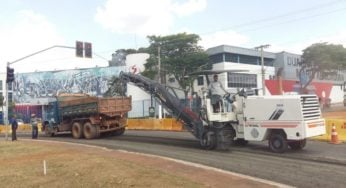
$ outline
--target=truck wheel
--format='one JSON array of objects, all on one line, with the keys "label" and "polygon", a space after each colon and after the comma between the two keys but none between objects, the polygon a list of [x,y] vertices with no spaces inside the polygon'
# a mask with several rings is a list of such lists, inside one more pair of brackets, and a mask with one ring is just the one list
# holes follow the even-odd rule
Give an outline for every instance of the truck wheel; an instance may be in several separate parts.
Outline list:
[{"label": "truck wheel", "polygon": [[96,134],[95,132],[95,138],[99,138],[101,134],[100,131],[100,126],[98,125],[94,125],[95,127]]},{"label": "truck wheel", "polygon": [[281,134],[277,133],[273,133],[270,137],[269,140],[269,144],[270,150],[276,153],[283,153],[287,150],[288,146],[286,138]]},{"label": "truck wheel", "polygon": [[48,129],[48,127],[45,127],[45,135],[51,137],[53,137],[55,135],[54,132],[50,132]]},{"label": "truck wheel", "polygon": [[115,136],[118,136],[123,135],[125,131],[125,127],[122,128],[117,130],[113,132],[114,137]]},{"label": "truck wheel", "polygon": [[83,127],[83,132],[86,139],[91,139],[96,138],[97,134],[96,126],[91,124],[90,122],[86,122]]},{"label": "truck wheel", "polygon": [[299,150],[303,149],[306,145],[306,139],[302,139],[304,140],[294,141],[288,142],[289,147],[293,150]]},{"label": "truck wheel", "polygon": [[79,122],[75,122],[74,124],[73,122],[72,128],[72,132],[73,138],[79,139],[83,137],[83,130],[82,126]]},{"label": "truck wheel", "polygon": [[215,149],[216,145],[217,147],[215,132],[211,131],[208,131],[203,134],[201,139],[200,140],[200,145],[205,149],[210,150]]}]

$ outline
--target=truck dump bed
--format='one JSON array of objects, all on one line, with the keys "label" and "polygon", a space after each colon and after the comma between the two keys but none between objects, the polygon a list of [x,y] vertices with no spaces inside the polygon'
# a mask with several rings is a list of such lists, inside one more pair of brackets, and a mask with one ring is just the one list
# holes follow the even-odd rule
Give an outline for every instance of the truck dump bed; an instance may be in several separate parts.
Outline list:
[{"label": "truck dump bed", "polygon": [[131,110],[131,97],[116,97],[100,98],[92,96],[87,95],[75,94],[70,94],[66,95],[58,96],[58,103],[60,110],[62,116],[76,116],[90,114],[102,114],[111,117],[123,114]]}]

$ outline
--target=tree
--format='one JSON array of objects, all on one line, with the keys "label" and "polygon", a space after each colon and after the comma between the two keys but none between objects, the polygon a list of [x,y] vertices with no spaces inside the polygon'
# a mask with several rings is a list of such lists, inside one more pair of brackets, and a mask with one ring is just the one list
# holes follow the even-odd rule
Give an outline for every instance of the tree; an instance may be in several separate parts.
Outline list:
[{"label": "tree", "polygon": [[126,86],[124,85],[125,83],[120,80],[120,78],[113,76],[108,82],[108,90],[104,93],[104,97],[121,96],[125,96],[126,90]]},{"label": "tree", "polygon": [[310,46],[303,50],[302,60],[299,64],[301,68],[298,76],[302,82],[304,76],[307,77],[305,82],[300,84],[302,84],[302,90],[305,91],[307,87],[313,80],[316,76],[317,73],[319,73],[322,79],[329,76],[334,75],[340,70],[346,69],[346,49],[342,45],[338,45],[323,43],[317,43]]},{"label": "tree", "polygon": [[[188,90],[193,90],[193,88],[191,89],[192,83],[195,78],[188,75],[190,73],[202,68],[211,67],[211,66],[208,62],[208,56],[200,45],[199,47],[197,42],[201,39],[198,35],[194,34],[179,33],[179,34],[164,36],[148,36],[149,41],[150,45],[148,48],[139,50],[151,54],[145,65],[145,71],[141,74],[152,79],[158,79],[159,76],[165,82],[166,75],[174,76],[175,79],[178,83],[181,88],[186,91],[184,95],[187,95]],[[158,75],[158,55],[160,56],[161,62],[161,66],[160,75]],[[157,53],[160,51],[160,54]]]},{"label": "tree", "polygon": [[109,66],[125,66],[126,55],[130,54],[137,53],[137,50],[133,49],[119,49],[115,51],[116,52],[112,54],[112,60],[109,61]]}]

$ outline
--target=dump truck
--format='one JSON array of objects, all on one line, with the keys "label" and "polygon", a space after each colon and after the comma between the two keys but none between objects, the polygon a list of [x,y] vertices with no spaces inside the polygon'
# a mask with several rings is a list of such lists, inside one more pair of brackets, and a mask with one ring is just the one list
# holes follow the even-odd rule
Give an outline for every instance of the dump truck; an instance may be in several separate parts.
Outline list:
[{"label": "dump truck", "polygon": [[61,94],[56,97],[56,99],[49,103],[45,108],[45,119],[43,122],[43,129],[46,135],[53,136],[60,132],[68,132],[72,133],[73,138],[79,139],[81,138],[92,139],[100,137],[101,134],[108,134],[118,136],[124,133],[127,122],[127,112],[131,110],[131,97],[97,97],[84,94]]}]

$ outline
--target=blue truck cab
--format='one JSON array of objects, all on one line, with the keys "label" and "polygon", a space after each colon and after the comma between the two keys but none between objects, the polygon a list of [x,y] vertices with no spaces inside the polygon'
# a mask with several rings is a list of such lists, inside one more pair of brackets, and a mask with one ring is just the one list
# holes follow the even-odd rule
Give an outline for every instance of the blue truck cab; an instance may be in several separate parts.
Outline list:
[{"label": "blue truck cab", "polygon": [[56,99],[55,101],[49,102],[47,106],[45,108],[45,119],[43,123],[43,131],[45,131],[46,135],[54,136],[54,130],[58,129],[58,125],[60,124],[60,115],[58,107],[58,102]]}]

